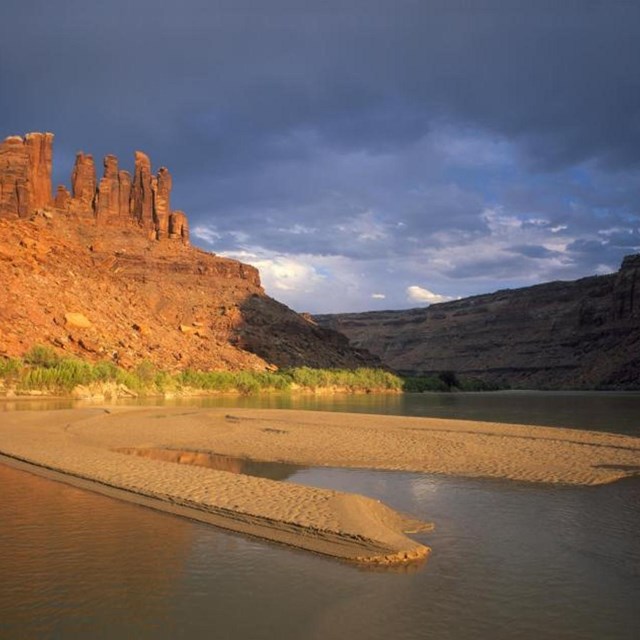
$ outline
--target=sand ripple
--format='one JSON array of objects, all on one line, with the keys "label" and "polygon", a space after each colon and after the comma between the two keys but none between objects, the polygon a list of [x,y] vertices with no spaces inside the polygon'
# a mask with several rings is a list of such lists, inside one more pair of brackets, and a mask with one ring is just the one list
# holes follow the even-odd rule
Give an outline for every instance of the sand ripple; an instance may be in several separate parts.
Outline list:
[{"label": "sand ripple", "polygon": [[214,410],[166,408],[119,408],[3,413],[0,429],[0,451],[17,465],[21,460],[36,466],[38,471],[125,499],[136,501],[237,531],[350,560],[369,563],[394,564],[424,560],[429,550],[403,534],[418,524],[367,497],[283,483],[224,471],[117,453],[114,449],[154,447],[206,451],[241,457],[303,465],[391,469],[475,477],[507,478],[522,481],[593,485],[614,481],[640,472],[640,438],[564,429],[437,419],[277,410]]}]

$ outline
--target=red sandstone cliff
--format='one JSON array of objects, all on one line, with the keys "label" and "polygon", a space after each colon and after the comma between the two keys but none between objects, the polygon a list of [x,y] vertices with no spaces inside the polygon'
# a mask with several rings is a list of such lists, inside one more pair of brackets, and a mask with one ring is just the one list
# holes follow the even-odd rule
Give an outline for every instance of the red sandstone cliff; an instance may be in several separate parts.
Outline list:
[{"label": "red sandstone cliff", "polygon": [[52,134],[30,134],[24,138],[10,137],[0,147],[0,356],[21,356],[36,344],[52,345],[61,351],[94,360],[110,360],[126,368],[147,360],[164,369],[260,369],[285,366],[350,367],[380,365],[378,358],[352,347],[343,335],[323,329],[264,294],[256,268],[190,247],[187,215],[170,209],[171,176],[165,167],[153,175],[148,157],[137,151],[134,176],[120,169],[114,155],[104,158],[104,176],[97,182],[93,157],[79,152],[72,175],[72,193],[59,186],[54,200],[51,194]]}]

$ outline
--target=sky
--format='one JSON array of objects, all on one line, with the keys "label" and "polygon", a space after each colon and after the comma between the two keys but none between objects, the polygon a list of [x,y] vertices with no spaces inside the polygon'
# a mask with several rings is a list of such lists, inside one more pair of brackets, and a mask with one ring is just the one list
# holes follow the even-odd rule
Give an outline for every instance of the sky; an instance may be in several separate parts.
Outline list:
[{"label": "sky", "polygon": [[625,255],[640,251],[640,1],[612,0],[182,0],[178,3],[161,0],[3,0],[0,4],[0,137],[46,130],[54,133],[54,183],[68,184],[75,153],[82,150],[98,159],[115,152],[122,168],[132,169],[135,149],[149,153],[154,169],[167,165],[173,177],[172,207],[188,213],[193,245],[258,266],[267,293],[300,312],[325,313],[414,307],[502,289],[614,272]]}]

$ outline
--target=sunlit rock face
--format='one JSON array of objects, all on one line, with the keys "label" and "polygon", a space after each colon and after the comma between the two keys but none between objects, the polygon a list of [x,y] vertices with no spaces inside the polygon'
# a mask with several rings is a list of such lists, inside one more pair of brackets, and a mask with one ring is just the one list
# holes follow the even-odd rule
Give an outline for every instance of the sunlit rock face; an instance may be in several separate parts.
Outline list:
[{"label": "sunlit rock face", "polygon": [[189,227],[186,215],[181,211],[173,212],[169,206],[173,179],[168,169],[162,166],[154,176],[149,156],[136,150],[133,178],[129,172],[119,169],[118,157],[108,154],[103,161],[103,176],[98,179],[93,155],[77,152],[71,175],[71,193],[62,185],[58,186],[55,197],[52,196],[51,173],[52,169],[53,133],[30,133],[23,137],[17,136],[8,137],[0,145],[0,217],[28,218],[38,211],[50,209],[87,221],[109,226],[131,226],[137,224],[149,238],[160,240],[171,239],[189,243]]},{"label": "sunlit rock face", "polygon": [[0,145],[0,215],[13,216],[23,218],[28,217],[35,210],[50,206],[52,202],[51,181],[53,133],[30,133],[23,138],[19,136],[9,136]]},{"label": "sunlit rock face", "polygon": [[371,354],[352,348],[345,336],[319,327],[265,294],[256,268],[234,260],[222,258],[190,246],[188,217],[183,211],[171,210],[172,175],[162,166],[154,176],[148,156],[136,151],[133,175],[120,167],[117,157],[108,154],[103,161],[103,176],[98,180],[93,156],[79,151],[71,174],[71,191],[61,184],[52,198],[51,185],[52,134],[33,133],[24,137],[12,136],[0,144],[0,320],[0,358],[22,356],[34,345],[50,345],[64,354],[111,362],[128,369],[148,362],[164,370],[265,369],[294,366],[354,368],[381,364]]}]

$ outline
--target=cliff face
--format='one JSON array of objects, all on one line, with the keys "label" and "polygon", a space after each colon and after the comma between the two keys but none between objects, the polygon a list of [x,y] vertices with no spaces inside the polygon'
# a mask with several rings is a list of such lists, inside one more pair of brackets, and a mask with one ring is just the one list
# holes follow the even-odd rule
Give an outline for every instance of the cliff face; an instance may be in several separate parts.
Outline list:
[{"label": "cliff face", "polygon": [[148,157],[137,152],[134,177],[119,168],[115,156],[104,158],[104,175],[98,183],[92,157],[78,153],[72,177],[72,193],[59,187],[54,200],[51,195],[51,134],[30,134],[24,138],[10,137],[0,147],[0,356],[20,356],[37,344],[49,344],[65,352],[94,360],[110,360],[126,368],[147,360],[164,369],[261,369],[288,366],[338,367],[377,366],[379,359],[351,347],[346,337],[318,326],[265,295],[256,268],[193,248],[188,243],[188,220],[183,212],[170,210],[171,175],[163,167],[154,177]]},{"label": "cliff face", "polygon": [[572,282],[554,282],[521,289],[501,291],[419,309],[315,316],[319,325],[343,332],[354,346],[370,350],[392,368],[408,374],[431,374],[446,371],[520,388],[605,388],[640,389],[640,254],[626,257],[616,274],[586,278]]}]

